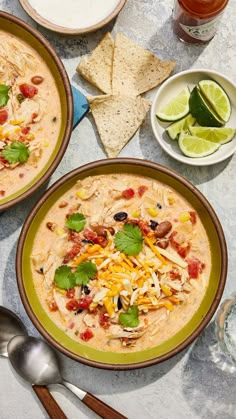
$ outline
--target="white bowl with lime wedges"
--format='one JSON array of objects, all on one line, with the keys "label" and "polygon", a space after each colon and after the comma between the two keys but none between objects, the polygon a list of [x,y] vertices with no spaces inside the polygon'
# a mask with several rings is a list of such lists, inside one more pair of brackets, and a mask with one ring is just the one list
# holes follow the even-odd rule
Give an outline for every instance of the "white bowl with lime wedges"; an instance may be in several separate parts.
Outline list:
[{"label": "white bowl with lime wedges", "polygon": [[161,147],[171,156],[176,159],[187,164],[199,166],[211,165],[222,161],[230,157],[236,150],[236,84],[225,76],[215,71],[204,69],[194,69],[181,72],[173,76],[163,83],[156,95],[153,102],[151,112],[151,121],[154,134]]}]

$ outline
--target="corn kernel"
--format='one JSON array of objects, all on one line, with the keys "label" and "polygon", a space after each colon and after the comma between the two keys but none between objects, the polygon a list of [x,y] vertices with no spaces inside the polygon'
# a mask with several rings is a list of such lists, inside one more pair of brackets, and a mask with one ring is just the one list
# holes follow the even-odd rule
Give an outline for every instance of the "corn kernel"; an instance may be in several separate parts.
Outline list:
[{"label": "corn kernel", "polygon": [[76,196],[81,199],[83,199],[81,200],[85,199],[86,195],[86,190],[83,188],[82,188],[76,192]]},{"label": "corn kernel", "polygon": [[49,141],[47,140],[46,139],[43,143],[44,148],[45,147],[48,147],[49,145]]},{"label": "corn kernel", "polygon": [[165,284],[160,284],[161,289],[166,296],[171,296],[172,294],[171,290],[169,286]]},{"label": "corn kernel", "polygon": [[62,229],[59,228],[55,230],[55,233],[58,235],[62,235],[66,232]]},{"label": "corn kernel", "polygon": [[56,291],[63,295],[67,295],[66,294],[67,291],[64,289],[63,289],[56,287]]},{"label": "corn kernel", "polygon": [[182,212],[179,216],[179,221],[182,223],[189,221],[191,217],[189,212],[185,211],[186,212]]},{"label": "corn kernel", "polygon": [[168,201],[170,205],[173,205],[175,203],[175,199],[174,196],[170,195],[169,194]]},{"label": "corn kernel", "polygon": [[19,120],[15,119],[16,120],[12,119],[14,120],[10,120],[10,124],[13,125],[19,125],[23,123],[24,121],[24,119],[17,119]]},{"label": "corn kernel", "polygon": [[141,214],[141,211],[139,210],[137,210],[133,212],[132,215],[133,218],[139,218]]},{"label": "corn kernel", "polygon": [[30,141],[31,140],[35,139],[35,135],[32,133],[30,133],[26,135],[26,139]]},{"label": "corn kernel", "polygon": [[158,212],[156,208],[154,207],[150,207],[149,209],[148,207],[148,212],[150,216],[155,217],[158,215]]}]

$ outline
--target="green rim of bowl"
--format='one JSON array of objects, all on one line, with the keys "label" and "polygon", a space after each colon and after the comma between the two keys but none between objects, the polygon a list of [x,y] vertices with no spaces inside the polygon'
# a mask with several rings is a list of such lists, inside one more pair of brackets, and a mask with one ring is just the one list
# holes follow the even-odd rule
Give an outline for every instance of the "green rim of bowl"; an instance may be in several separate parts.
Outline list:
[{"label": "green rim of bowl", "polygon": [[[23,227],[18,244],[16,264],[18,286],[23,303],[29,316],[42,335],[55,347],[70,357],[85,364],[101,368],[112,369],[129,369],[143,367],[164,361],[182,350],[196,338],[211,319],[220,301],[226,279],[227,267],[227,250],[224,235],[219,221],[214,211],[207,200],[195,186],[172,170],[163,166],[143,160],[135,159],[121,158],[103,160],[91,163],[81,167],[67,174],[54,184],[44,195],[36,205],[27,219]],[[85,345],[75,342],[53,323],[44,310],[41,305],[34,288],[30,263],[30,256],[35,235],[40,224],[55,201],[71,188],[77,180],[84,177],[111,173],[130,173],[154,178],[173,188],[192,204],[199,215],[209,237],[212,256],[212,267],[209,285],[204,298],[198,310],[187,324],[176,335],[159,345],[150,349],[131,353],[116,353],[100,351]]]},{"label": "green rim of bowl", "polygon": [[38,52],[38,53],[47,64],[54,78],[59,94],[61,105],[61,125],[58,139],[52,154],[46,164],[33,180],[16,192],[7,197],[0,200],[0,211],[6,210],[21,201],[37,190],[49,178],[56,168],[63,156],[69,141],[72,129],[73,117],[73,101],[70,83],[65,69],[60,59],[48,41],[36,30],[21,20],[5,12],[0,11],[0,26],[2,30],[14,35],[28,44]]}]

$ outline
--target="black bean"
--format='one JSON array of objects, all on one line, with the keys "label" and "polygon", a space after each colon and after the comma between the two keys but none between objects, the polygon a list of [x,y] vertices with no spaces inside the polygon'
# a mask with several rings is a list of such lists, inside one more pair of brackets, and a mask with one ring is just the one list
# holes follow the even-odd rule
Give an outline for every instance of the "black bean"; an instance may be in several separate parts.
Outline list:
[{"label": "black bean", "polygon": [[43,266],[42,268],[41,266],[39,270],[42,275],[44,272]]},{"label": "black bean", "polygon": [[53,117],[52,120],[52,122],[56,122],[57,121],[57,117]]},{"label": "black bean", "polygon": [[122,304],[120,298],[118,298],[118,303],[117,304],[118,310],[121,310],[122,308]]},{"label": "black bean", "polygon": [[159,209],[162,209],[162,206],[158,201],[157,206]]},{"label": "black bean", "polygon": [[79,314],[84,310],[80,309],[78,310],[73,314],[75,315]]},{"label": "black bean", "polygon": [[94,242],[92,240],[84,239],[83,238],[82,243],[87,244],[94,244]]},{"label": "black bean", "polygon": [[89,293],[91,292],[88,286],[86,285],[83,286],[83,291],[85,295],[91,294]]},{"label": "black bean", "polygon": [[123,221],[127,219],[128,215],[126,212],[118,212],[120,213],[116,213],[113,218],[114,218],[115,221]]},{"label": "black bean", "polygon": [[154,221],[155,220],[150,220],[150,228],[153,230],[155,230],[158,225],[158,222]]}]

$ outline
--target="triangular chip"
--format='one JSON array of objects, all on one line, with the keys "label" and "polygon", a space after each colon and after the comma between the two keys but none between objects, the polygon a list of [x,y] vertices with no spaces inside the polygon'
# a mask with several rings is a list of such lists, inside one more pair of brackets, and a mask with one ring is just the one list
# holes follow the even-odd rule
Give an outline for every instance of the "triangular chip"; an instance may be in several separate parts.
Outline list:
[{"label": "triangular chip", "polygon": [[101,96],[91,97],[87,98],[90,104],[90,108],[92,112],[102,142],[108,157],[116,157],[129,140],[131,139],[142,123],[150,107],[150,102],[140,97],[102,95]]},{"label": "triangular chip", "polygon": [[112,62],[113,61],[114,43],[113,39],[110,33],[106,33],[105,35],[94,50],[90,56],[83,57],[80,62],[76,69],[76,71],[92,84],[105,93],[111,93]]},{"label": "triangular chip", "polygon": [[157,86],[170,75],[175,66],[175,62],[171,61],[162,61],[152,53],[144,49],[140,46],[136,44],[121,33],[118,33],[115,40],[113,63],[112,86],[112,91],[114,95],[124,94],[129,95],[139,95]]}]

